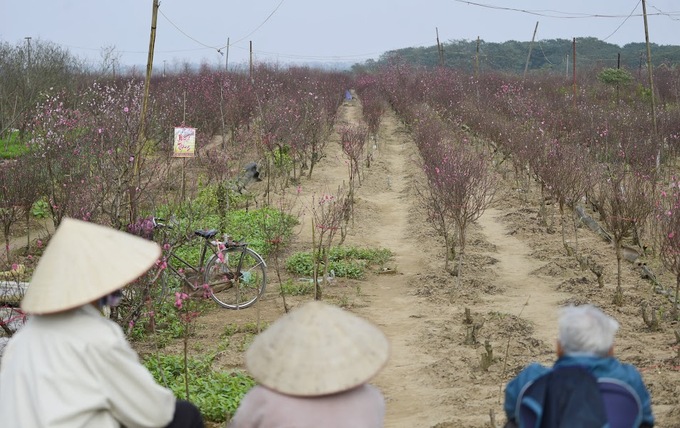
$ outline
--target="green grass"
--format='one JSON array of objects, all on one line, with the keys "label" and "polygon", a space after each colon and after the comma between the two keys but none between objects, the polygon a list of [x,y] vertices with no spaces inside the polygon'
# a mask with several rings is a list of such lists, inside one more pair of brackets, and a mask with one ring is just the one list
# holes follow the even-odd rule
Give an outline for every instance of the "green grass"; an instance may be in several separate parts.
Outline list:
[{"label": "green grass", "polygon": [[314,293],[314,287],[312,279],[308,280],[303,278],[302,280],[288,280],[284,282],[281,286],[281,291],[284,295],[289,296],[299,296],[306,295]]},{"label": "green grass", "polygon": [[219,371],[212,369],[214,356],[204,356],[200,358],[189,357],[187,363],[187,367],[189,390],[189,397],[186,398],[184,357],[180,355],[153,355],[146,358],[143,362],[158,382],[172,390],[176,397],[183,399],[188,399],[198,406],[205,420],[215,422],[223,422],[234,414],[245,394],[255,385],[255,381],[247,374],[239,370]]},{"label": "green grass", "polygon": [[[352,279],[359,279],[363,277],[366,272],[374,266],[380,266],[387,262],[392,256],[390,249],[376,249],[352,247],[331,247],[328,259],[329,264],[328,268],[328,272],[332,271],[336,277],[344,277]],[[290,256],[286,261],[286,269],[293,274],[308,277],[313,275],[314,262],[313,257],[311,252],[297,252]]]},{"label": "green grass", "polygon": [[11,131],[7,135],[3,135],[0,139],[0,158],[5,159],[14,159],[28,152],[29,150],[27,146],[19,140],[19,131]]}]

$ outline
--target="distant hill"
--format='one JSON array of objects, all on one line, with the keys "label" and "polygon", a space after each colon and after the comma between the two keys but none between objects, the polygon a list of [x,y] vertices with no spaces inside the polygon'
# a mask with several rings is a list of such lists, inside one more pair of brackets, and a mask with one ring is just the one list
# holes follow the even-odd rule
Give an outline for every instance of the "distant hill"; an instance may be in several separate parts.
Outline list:
[{"label": "distant hill", "polygon": [[[445,66],[472,71],[477,67],[481,70],[491,70],[522,73],[525,68],[531,42],[510,41],[499,43],[471,40],[457,40],[443,43],[443,62]],[[593,38],[576,38],[576,57],[578,67],[607,67],[616,68],[620,57],[620,66],[633,71],[641,69],[646,66],[646,43],[631,43],[622,47]],[[566,72],[573,62],[573,41],[566,39],[549,39],[534,42],[528,66],[529,70],[550,70]],[[378,60],[369,60],[361,64],[355,64],[354,69],[369,69],[392,61],[397,58],[405,62],[425,66],[433,67],[440,64],[440,56],[436,45],[425,47],[412,47],[389,51],[380,56]],[[653,66],[664,64],[670,66],[680,65],[680,45],[658,45],[651,42],[650,47]]]}]

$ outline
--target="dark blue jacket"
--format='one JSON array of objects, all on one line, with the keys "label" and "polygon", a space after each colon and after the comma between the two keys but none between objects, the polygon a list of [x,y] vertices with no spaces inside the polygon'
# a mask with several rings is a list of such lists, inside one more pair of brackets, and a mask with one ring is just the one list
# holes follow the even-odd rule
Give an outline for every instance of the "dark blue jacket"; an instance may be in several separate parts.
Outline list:
[{"label": "dark blue jacket", "polygon": [[628,384],[638,393],[642,406],[642,423],[651,426],[655,425],[651,407],[651,399],[640,374],[636,368],[629,364],[623,364],[614,357],[599,357],[584,355],[570,355],[559,358],[551,369],[536,363],[530,364],[506,385],[504,408],[508,420],[514,419],[514,414],[519,394],[525,385],[550,371],[554,368],[570,366],[580,366],[586,369],[596,378],[607,377],[617,379]]}]

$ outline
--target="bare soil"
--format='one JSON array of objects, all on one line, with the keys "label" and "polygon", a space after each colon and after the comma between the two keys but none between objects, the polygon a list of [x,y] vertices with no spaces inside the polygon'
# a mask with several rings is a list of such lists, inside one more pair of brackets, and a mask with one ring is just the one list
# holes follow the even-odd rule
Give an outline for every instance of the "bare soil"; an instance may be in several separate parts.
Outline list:
[{"label": "bare soil", "polygon": [[[504,385],[529,362],[553,363],[558,308],[569,303],[594,303],[621,322],[616,348],[617,357],[639,368],[650,391],[659,427],[680,427],[680,358],[674,333],[680,326],[665,319],[660,331],[651,331],[640,314],[643,301],[667,317],[670,305],[667,297],[654,291],[653,283],[643,278],[632,263],[623,265],[624,304],[616,307],[612,302],[616,281],[615,249],[591,231],[581,227],[578,239],[579,251],[604,266],[604,288],[600,288],[594,274],[581,268],[575,257],[567,255],[561,240],[559,216],[555,215],[551,227],[543,226],[539,214],[539,191],[518,192],[511,173],[504,174],[493,204],[470,229],[462,284],[444,270],[445,252],[440,238],[434,233],[423,214],[413,181],[423,180],[417,149],[405,126],[389,111],[383,119],[371,166],[363,170],[362,184],[357,193],[354,217],[344,245],[388,248],[395,254],[388,273],[374,273],[361,282],[335,278],[324,290],[325,299],[348,309],[379,325],[391,341],[391,358],[386,368],[372,381],[383,391],[387,401],[386,427],[480,427],[501,426],[506,421],[502,409]],[[334,135],[328,146],[327,155],[315,169],[312,178],[301,181],[301,227],[294,249],[311,249],[310,205],[312,198],[334,190],[349,178],[347,164]],[[270,262],[271,280],[267,295],[253,308],[239,312],[214,310],[200,320],[206,328],[198,340],[212,342],[225,324],[266,326],[285,312]],[[242,351],[253,336],[247,333],[230,337],[233,343],[219,356],[224,367],[243,367]],[[339,123],[360,123],[362,107],[357,99],[342,105]],[[675,281],[650,260],[659,281],[670,287]],[[466,309],[477,329],[475,337],[471,337],[472,325],[466,323]],[[313,297],[287,298],[294,305]],[[483,365],[483,354],[492,363]]]},{"label": "bare soil", "polygon": [[[537,189],[519,190],[510,171],[504,171],[493,205],[470,227],[462,283],[444,269],[445,253],[442,241],[428,225],[413,183],[423,179],[417,147],[404,126],[391,111],[384,116],[370,167],[363,170],[362,184],[357,191],[354,216],[344,245],[390,249],[395,256],[385,273],[373,273],[360,282],[336,277],[324,289],[324,299],[360,315],[380,326],[391,342],[391,358],[385,369],[373,380],[387,398],[386,427],[401,428],[487,427],[500,426],[506,421],[502,409],[504,385],[529,362],[553,363],[558,309],[567,303],[594,303],[621,322],[615,351],[620,360],[637,365],[650,391],[658,427],[680,427],[680,354],[674,331],[680,330],[680,325],[669,320],[670,303],[632,263],[623,265],[624,303],[619,307],[612,303],[616,281],[616,262],[614,248],[587,228],[579,228],[578,243],[580,251],[604,267],[604,288],[599,287],[595,275],[566,253],[561,240],[559,216],[555,214],[549,227],[542,224],[539,208],[540,194]],[[243,368],[243,353],[256,333],[285,313],[274,266],[269,262],[270,282],[265,296],[253,307],[239,312],[214,308],[198,319],[196,336],[191,339],[191,352],[219,351],[217,362],[222,368]],[[314,197],[333,192],[348,179],[347,163],[334,134],[328,144],[326,157],[315,167],[312,178],[302,178],[299,205],[301,225],[291,251],[311,249],[310,206]],[[341,106],[339,124],[361,122],[361,104],[355,99]],[[661,329],[653,332],[642,319],[641,310],[643,303],[660,310]],[[652,257],[647,262],[668,289],[674,281]],[[307,295],[286,298],[292,307],[314,297]],[[260,183],[249,190],[258,192]],[[230,335],[222,334],[232,325]]]}]

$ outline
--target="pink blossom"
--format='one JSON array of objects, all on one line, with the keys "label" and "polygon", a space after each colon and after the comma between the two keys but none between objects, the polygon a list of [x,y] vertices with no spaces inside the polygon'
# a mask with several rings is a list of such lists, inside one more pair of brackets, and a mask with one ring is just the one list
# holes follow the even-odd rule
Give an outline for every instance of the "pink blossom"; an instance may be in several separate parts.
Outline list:
[{"label": "pink blossom", "polygon": [[175,295],[176,299],[174,305],[176,307],[179,309],[182,309],[184,300],[188,299],[188,294],[181,292],[176,292]]}]

